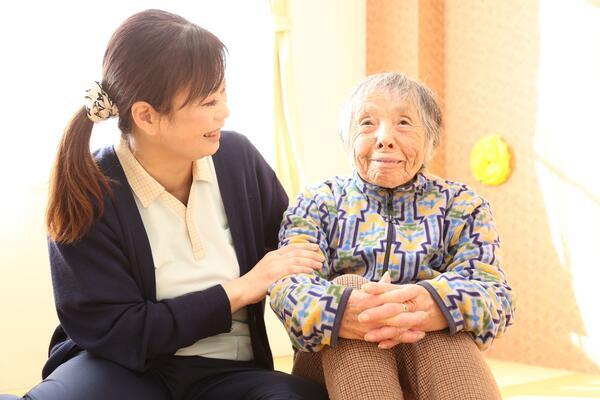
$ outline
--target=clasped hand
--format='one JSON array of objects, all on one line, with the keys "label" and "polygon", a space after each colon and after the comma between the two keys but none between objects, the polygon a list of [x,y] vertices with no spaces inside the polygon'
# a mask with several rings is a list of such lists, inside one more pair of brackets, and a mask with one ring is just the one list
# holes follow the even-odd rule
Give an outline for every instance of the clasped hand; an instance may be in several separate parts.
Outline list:
[{"label": "clasped hand", "polygon": [[348,339],[360,339],[370,342],[378,343],[378,348],[389,349],[401,343],[414,343],[423,338],[428,331],[440,330],[447,327],[447,323],[441,311],[429,293],[424,287],[414,284],[404,284],[400,285],[389,283],[389,276],[384,278],[379,282],[372,282],[364,284],[360,290],[355,289],[350,296],[342,319],[339,336]]}]

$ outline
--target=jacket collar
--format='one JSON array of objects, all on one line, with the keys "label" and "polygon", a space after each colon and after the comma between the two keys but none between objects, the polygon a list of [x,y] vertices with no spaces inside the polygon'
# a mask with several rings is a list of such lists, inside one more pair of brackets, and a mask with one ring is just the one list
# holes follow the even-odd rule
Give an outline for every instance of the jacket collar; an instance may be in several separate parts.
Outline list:
[{"label": "jacket collar", "polygon": [[420,194],[424,191],[429,181],[428,176],[429,174],[424,166],[423,166],[409,182],[394,188],[386,188],[367,182],[354,170],[352,178],[359,191],[367,196],[385,204],[390,194],[395,199],[405,194],[413,193]]}]

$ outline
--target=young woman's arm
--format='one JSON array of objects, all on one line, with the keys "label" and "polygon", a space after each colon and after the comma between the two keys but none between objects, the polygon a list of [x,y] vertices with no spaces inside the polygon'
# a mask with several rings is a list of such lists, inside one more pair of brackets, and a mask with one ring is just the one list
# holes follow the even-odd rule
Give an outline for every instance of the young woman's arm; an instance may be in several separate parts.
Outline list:
[{"label": "young woman's arm", "polygon": [[[125,254],[121,239],[109,222],[114,216],[114,209],[106,207],[104,216],[96,222],[84,237],[72,245],[49,243],[50,258],[55,300],[59,319],[63,328],[70,338],[81,347],[100,357],[106,358],[134,370],[144,370],[152,359],[163,354],[172,354],[178,349],[189,345],[202,338],[229,331],[231,327],[230,303],[223,287],[219,285],[200,291],[161,301],[149,301],[133,276],[140,273],[140,266],[131,264]],[[145,274],[141,279],[148,279],[152,275]]]},{"label": "young woman's arm", "polygon": [[312,273],[314,269],[320,269],[324,257],[320,254],[318,246],[307,243],[284,247],[278,250],[278,234],[284,212],[288,205],[288,197],[274,172],[255,147],[245,136],[232,132],[225,132],[222,137],[222,145],[217,156],[225,160],[229,169],[244,171],[243,188],[235,197],[246,197],[237,206],[251,210],[250,215],[242,215],[247,219],[247,224],[253,227],[256,241],[250,245],[256,248],[258,259],[251,264],[255,264],[247,273],[240,278],[223,284],[229,298],[233,312],[248,304],[256,303],[264,299],[270,285],[284,276],[299,273]]}]

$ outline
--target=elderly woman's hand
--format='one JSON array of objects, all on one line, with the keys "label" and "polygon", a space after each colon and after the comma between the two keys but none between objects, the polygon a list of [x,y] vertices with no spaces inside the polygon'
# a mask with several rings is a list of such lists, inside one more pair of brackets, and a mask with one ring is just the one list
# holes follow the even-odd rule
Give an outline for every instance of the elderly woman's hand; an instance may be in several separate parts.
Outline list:
[{"label": "elderly woman's hand", "polygon": [[365,311],[381,305],[380,300],[378,296],[365,293],[361,290],[356,289],[352,291],[342,317],[339,333],[339,337],[350,339],[354,339],[363,340],[366,333],[374,329],[380,328],[381,324],[371,323],[362,323],[358,321],[358,316]]},{"label": "elderly woman's hand", "polygon": [[380,327],[372,329],[365,334],[364,339],[370,342],[378,342],[380,348],[390,348],[400,343],[415,342],[423,338],[426,332],[439,330],[447,328],[448,324],[440,309],[426,289],[422,286],[413,284],[397,285],[385,282],[369,283],[362,286],[362,292],[375,297],[377,299],[371,299],[370,304],[380,304],[364,310],[357,318],[360,323],[375,326],[380,325]]}]

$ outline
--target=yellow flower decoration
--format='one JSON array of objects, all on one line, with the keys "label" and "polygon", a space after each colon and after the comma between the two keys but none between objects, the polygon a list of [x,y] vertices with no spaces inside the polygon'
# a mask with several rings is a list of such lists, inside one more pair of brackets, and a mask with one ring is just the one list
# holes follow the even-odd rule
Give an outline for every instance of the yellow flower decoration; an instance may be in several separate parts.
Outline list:
[{"label": "yellow flower decoration", "polygon": [[498,134],[486,136],[478,140],[473,147],[470,156],[470,164],[474,177],[479,181],[487,185],[500,185],[506,181],[511,172],[510,161],[510,153],[508,145]]}]

